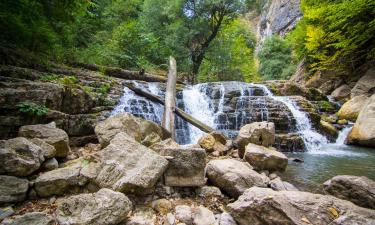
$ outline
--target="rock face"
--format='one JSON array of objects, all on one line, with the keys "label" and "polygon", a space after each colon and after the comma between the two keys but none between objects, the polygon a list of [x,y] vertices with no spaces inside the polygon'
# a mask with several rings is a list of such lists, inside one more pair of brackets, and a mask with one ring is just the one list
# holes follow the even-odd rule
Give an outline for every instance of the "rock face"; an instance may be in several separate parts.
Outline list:
[{"label": "rock face", "polygon": [[374,94],[375,94],[375,67],[369,69],[364,76],[360,78],[354,87],[351,91],[351,97],[362,96],[360,95],[368,96],[368,97]]},{"label": "rock face", "polygon": [[46,124],[30,125],[22,126],[19,130],[19,136],[29,138],[38,138],[55,147],[56,151],[56,157],[66,157],[70,151],[69,142],[69,138],[67,134],[64,130],[57,128],[56,127],[55,123],[49,123],[51,124]]},{"label": "rock face", "polygon": [[0,178],[0,204],[7,203],[15,202],[19,202],[25,200],[26,194],[28,190],[29,186],[29,183],[27,179],[23,179],[15,177],[1,175]]},{"label": "rock face", "polygon": [[102,164],[96,180],[97,184],[101,187],[106,187],[116,191],[128,193],[136,192],[137,193],[142,193],[147,189],[152,188],[167,168],[168,162],[166,159],[153,151],[142,145],[125,133],[121,132],[115,136],[107,147],[99,152],[98,154]]},{"label": "rock face", "polygon": [[82,194],[69,197],[58,203],[57,218],[59,224],[64,225],[107,225],[118,224],[126,219],[128,213],[132,207],[132,203],[124,194],[107,189],[102,189],[97,192],[92,194]]},{"label": "rock face", "polygon": [[359,113],[366,104],[368,101],[368,97],[367,97],[363,95],[359,96],[356,96],[354,97],[350,100],[345,103],[340,109],[337,114],[339,118],[340,119],[344,119],[349,120],[354,122],[357,118],[359,114]]},{"label": "rock face", "polygon": [[375,121],[375,94],[371,96],[371,97],[367,103],[360,112],[357,120],[348,136],[348,143],[351,144],[355,144],[372,147],[375,147],[375,125],[374,127]]},{"label": "rock face", "polygon": [[42,149],[25,138],[21,137],[7,140],[0,140],[0,174],[5,174],[17,176],[25,176],[29,175],[38,170],[44,160]]},{"label": "rock face", "polygon": [[208,163],[206,167],[206,174],[211,183],[218,187],[224,191],[228,194],[233,197],[237,197],[243,193],[247,189],[254,186],[266,187],[269,181],[268,177],[257,173],[256,171],[252,170],[252,167],[247,163],[232,159],[223,159],[221,160],[213,160]]},{"label": "rock face", "polygon": [[351,90],[349,86],[345,84],[342,85],[334,90],[331,94],[331,96],[334,100],[338,101],[341,100],[345,100],[349,98],[351,93]]},{"label": "rock face", "polygon": [[13,218],[8,218],[4,220],[1,224],[2,225],[49,225],[54,225],[55,223],[54,219],[49,215],[45,213],[39,212],[30,212],[32,213],[27,213],[23,215],[17,216],[16,216]]},{"label": "rock face", "polygon": [[206,182],[205,178],[206,154],[204,149],[198,148],[186,148],[188,149],[180,148],[167,148],[162,150],[160,154],[164,156],[169,156],[174,158],[169,160],[169,164],[167,169],[164,174],[165,185],[170,186],[184,187],[193,186],[203,186]]},{"label": "rock face", "polygon": [[245,147],[250,143],[251,143],[268,147],[274,144],[275,142],[275,127],[274,123],[264,122],[253,122],[255,123],[248,124],[244,126],[240,129],[239,133],[235,141],[238,147],[239,152],[239,156],[242,158],[243,156],[245,151]]},{"label": "rock face", "polygon": [[229,211],[239,225],[262,224],[288,224],[292,225],[315,224],[356,224],[371,225],[375,220],[375,211],[359,207],[347,201],[335,198],[336,197],[309,193],[305,192],[285,191],[275,191],[265,188],[254,187],[249,189],[235,202],[228,205]]},{"label": "rock face", "polygon": [[360,177],[344,175],[336,176],[332,178],[324,183],[324,190],[328,193],[336,197],[343,199],[348,200],[354,203],[359,206],[368,208],[375,209],[375,182],[371,180],[366,177]]},{"label": "rock face", "polygon": [[253,144],[247,144],[244,158],[248,163],[249,161],[250,165],[254,167],[254,169],[259,171],[263,170],[274,171],[284,171],[286,168],[288,163],[288,159],[284,154],[273,149],[268,148],[261,146]]}]

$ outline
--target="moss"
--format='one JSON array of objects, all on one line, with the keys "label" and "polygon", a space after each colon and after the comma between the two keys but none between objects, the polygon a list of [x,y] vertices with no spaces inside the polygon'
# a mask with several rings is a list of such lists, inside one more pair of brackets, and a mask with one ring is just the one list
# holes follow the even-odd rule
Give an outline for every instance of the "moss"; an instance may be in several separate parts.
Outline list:
[{"label": "moss", "polygon": [[307,96],[306,96],[309,100],[314,101],[326,101],[329,99],[326,96],[317,89],[313,88],[309,88],[307,92]]},{"label": "moss", "polygon": [[319,101],[318,100],[317,105],[319,109],[319,111],[323,112],[327,112],[335,110],[335,107],[331,102],[327,101]]}]

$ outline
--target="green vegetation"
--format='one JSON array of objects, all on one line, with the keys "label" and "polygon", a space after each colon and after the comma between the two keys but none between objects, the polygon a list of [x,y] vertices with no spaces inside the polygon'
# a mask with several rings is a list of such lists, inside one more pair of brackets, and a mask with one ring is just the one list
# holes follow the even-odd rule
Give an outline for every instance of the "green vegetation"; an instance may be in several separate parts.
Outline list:
[{"label": "green vegetation", "polygon": [[44,116],[48,113],[49,109],[43,105],[39,105],[35,103],[26,101],[24,102],[22,102],[17,105],[19,109],[20,112],[25,114],[29,116]]},{"label": "green vegetation", "polygon": [[51,82],[55,81],[59,79],[59,76],[54,74],[46,74],[48,75],[44,75],[39,78],[40,81],[45,82]]}]

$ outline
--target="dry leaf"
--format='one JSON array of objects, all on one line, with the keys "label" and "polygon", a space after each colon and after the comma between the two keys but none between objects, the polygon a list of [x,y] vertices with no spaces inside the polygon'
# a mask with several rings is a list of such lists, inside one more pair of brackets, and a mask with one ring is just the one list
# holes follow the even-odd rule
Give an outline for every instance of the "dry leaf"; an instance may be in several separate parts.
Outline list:
[{"label": "dry leaf", "polygon": [[312,224],[311,223],[306,217],[302,217],[304,218],[301,218],[301,221],[308,224]]},{"label": "dry leaf", "polygon": [[328,210],[335,219],[339,217],[339,213],[338,212],[334,207],[330,207]]}]

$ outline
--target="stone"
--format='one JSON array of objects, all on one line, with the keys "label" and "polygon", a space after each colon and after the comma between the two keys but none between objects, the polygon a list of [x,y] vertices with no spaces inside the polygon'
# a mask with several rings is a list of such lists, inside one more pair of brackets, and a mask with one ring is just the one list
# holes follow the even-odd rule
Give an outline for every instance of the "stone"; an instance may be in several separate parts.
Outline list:
[{"label": "stone", "polygon": [[60,225],[107,225],[118,224],[126,219],[127,215],[132,210],[132,202],[122,193],[113,191],[109,189],[103,188],[98,191],[98,192],[90,194],[83,194],[71,196],[58,202],[58,207],[56,211],[58,221]]},{"label": "stone", "polygon": [[348,144],[355,144],[363,146],[374,147],[375,147],[375,125],[374,127],[375,121],[375,94],[371,96],[371,97],[367,103],[360,112],[357,120],[348,136]]},{"label": "stone", "polygon": [[30,141],[36,145],[38,145],[42,150],[44,158],[49,159],[55,157],[56,153],[56,151],[55,147],[49,144],[43,140],[38,138],[29,139],[29,141]]},{"label": "stone", "polygon": [[153,209],[152,208],[143,206],[139,207],[137,206],[133,212],[132,213],[131,217],[127,219],[126,224],[127,225],[152,225],[156,224],[156,216]]},{"label": "stone", "polygon": [[165,199],[159,199],[152,202],[152,208],[159,213],[165,215],[171,211],[172,209],[172,204],[169,200]]},{"label": "stone", "polygon": [[54,158],[53,158],[46,160],[42,165],[42,169],[46,171],[50,171],[58,168],[58,161]]},{"label": "stone", "polygon": [[174,157],[169,160],[169,164],[167,169],[164,174],[165,185],[169,186],[184,187],[201,186],[205,185],[206,181],[205,177],[206,155],[205,150],[200,148],[165,148],[159,153],[163,156]]},{"label": "stone", "polygon": [[146,147],[137,142],[135,139],[123,132],[121,132],[114,137],[106,148],[101,150],[98,154],[101,161],[100,170],[95,180],[99,186],[126,193],[143,193],[151,188],[153,188],[157,181],[162,176],[168,165],[168,161],[163,157]]},{"label": "stone", "polygon": [[259,171],[263,170],[274,171],[284,171],[286,168],[288,163],[288,159],[284,154],[273,149],[249,143],[246,147],[245,155],[244,158],[255,170]]},{"label": "stone", "polygon": [[197,187],[196,192],[198,196],[203,198],[218,197],[223,197],[225,196],[221,193],[220,189],[214,186],[204,186],[199,188],[198,189]]},{"label": "stone", "polygon": [[238,147],[239,153],[240,158],[243,158],[245,150],[245,147],[250,143],[261,145],[267,147],[272,146],[275,142],[275,126],[273,122],[253,122],[255,123],[248,124],[244,126],[240,129],[239,133],[235,141]]},{"label": "stone", "polygon": [[304,152],[306,149],[304,142],[301,136],[297,133],[289,133],[287,134],[276,134],[275,137],[275,142],[273,146],[282,152]]},{"label": "stone", "polygon": [[19,178],[11,176],[0,175],[0,204],[16,202],[20,202],[24,200],[25,200],[26,196],[29,186],[29,181],[26,179]]},{"label": "stone", "polygon": [[172,139],[170,138],[169,138],[162,141],[152,144],[149,148],[153,150],[158,153],[162,151],[162,149],[169,148],[179,148],[180,146],[179,144]]},{"label": "stone", "polygon": [[366,72],[364,76],[363,76],[358,80],[356,84],[351,91],[351,97],[353,98],[357,96],[361,96],[362,95],[370,97],[371,95],[375,94],[375,67],[372,67]]},{"label": "stone", "polygon": [[239,197],[237,201],[228,205],[229,212],[239,225],[262,224],[288,224],[292,225],[315,224],[362,224],[371,225],[375,220],[375,211],[368,209],[359,207],[348,201],[343,200],[327,195],[314,194],[306,192],[288,191],[276,191],[266,188],[253,187],[245,191],[243,195]]},{"label": "stone", "polygon": [[344,84],[334,90],[331,94],[331,96],[334,100],[338,101],[341,100],[345,100],[349,98],[350,98],[351,90],[351,89],[348,85]]},{"label": "stone", "polygon": [[348,123],[349,122],[345,119],[340,119],[342,120],[338,120],[337,123],[337,124],[342,125],[347,125]]},{"label": "stone", "polygon": [[1,224],[2,225],[49,225],[53,225],[56,223],[55,222],[52,216],[42,212],[32,212],[21,215],[18,215],[14,217],[5,219]]},{"label": "stone", "polygon": [[148,147],[152,145],[161,141],[162,141],[161,137],[157,134],[154,132],[152,132],[152,133],[146,136],[141,142],[141,144],[146,146]]},{"label": "stone", "polygon": [[336,176],[332,178],[324,183],[324,190],[325,192],[338,198],[350,201],[359,206],[367,208],[375,209],[375,182],[367,177],[361,177],[345,175],[339,175],[341,176]]},{"label": "stone", "polygon": [[21,137],[5,140],[0,140],[0,174],[4,174],[16,176],[27,176],[31,174],[40,168],[41,164],[44,160],[42,149],[25,138]]},{"label": "stone", "polygon": [[191,207],[190,207],[186,205],[177,205],[175,208],[175,216],[177,220],[188,225],[192,224],[193,220],[192,215],[192,211]]},{"label": "stone", "polygon": [[198,140],[198,144],[204,149],[208,152],[212,152],[215,151],[214,148],[216,141],[214,137],[210,134],[206,134],[204,135]]},{"label": "stone", "polygon": [[202,206],[197,206],[199,207],[194,208],[192,212],[193,224],[196,225],[212,225],[216,224],[216,220],[214,215],[213,212],[206,208]]},{"label": "stone", "polygon": [[175,223],[175,217],[172,213],[168,213],[166,217],[166,225],[174,225]]},{"label": "stone", "polygon": [[29,138],[38,138],[53,146],[56,150],[56,157],[66,157],[70,151],[69,142],[69,138],[67,134],[64,130],[58,128],[57,129],[55,124],[53,123],[49,123],[51,124],[44,124],[30,125],[22,126],[19,130],[19,136]]},{"label": "stone", "polygon": [[233,197],[237,197],[243,193],[247,189],[253,186],[267,187],[269,181],[268,177],[259,174],[255,171],[252,168],[248,163],[239,161],[234,159],[220,159],[216,160],[212,160],[207,164],[206,169],[206,175],[211,183],[227,193],[229,195]]},{"label": "stone", "polygon": [[367,104],[369,98],[363,95],[359,95],[361,96],[356,96],[351,99],[345,103],[344,103],[340,109],[337,114],[340,120],[341,119],[344,119],[355,122],[359,114],[363,107]]},{"label": "stone", "polygon": [[320,123],[320,129],[325,136],[327,136],[331,141],[336,140],[338,136],[338,132],[337,130],[331,123],[321,120]]},{"label": "stone", "polygon": [[13,215],[15,213],[12,207],[8,206],[9,207],[0,208],[0,221],[8,217]]},{"label": "stone", "polygon": [[218,220],[218,225],[237,225],[236,221],[234,219],[229,213],[225,212],[224,212],[220,214]]},{"label": "stone", "polygon": [[298,189],[293,185],[287,182],[282,181],[280,177],[278,177],[276,178],[271,180],[269,184],[269,185],[273,190],[280,191],[298,191]]}]

